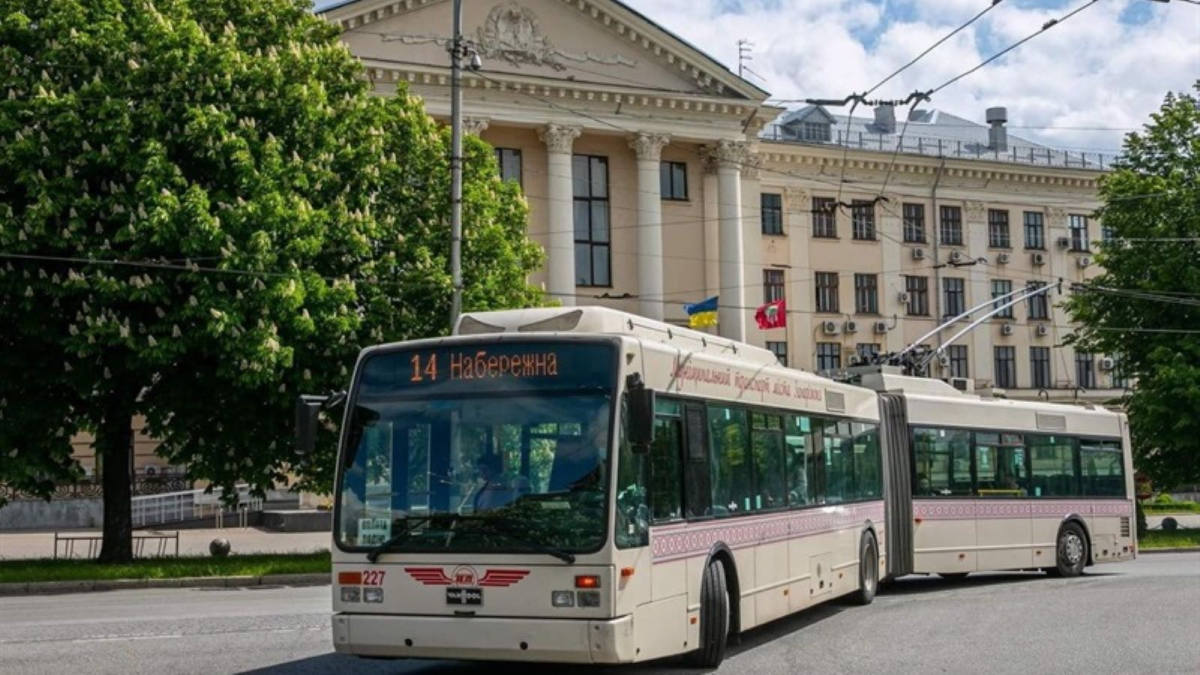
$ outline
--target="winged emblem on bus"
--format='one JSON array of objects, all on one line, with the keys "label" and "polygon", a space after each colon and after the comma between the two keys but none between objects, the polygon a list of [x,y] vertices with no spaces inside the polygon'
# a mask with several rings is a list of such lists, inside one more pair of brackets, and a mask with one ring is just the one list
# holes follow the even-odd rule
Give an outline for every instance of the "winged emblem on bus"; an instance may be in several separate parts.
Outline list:
[{"label": "winged emblem on bus", "polygon": [[470,575],[461,568],[455,568],[453,578],[447,574],[443,568],[437,567],[408,567],[404,570],[415,580],[425,585],[432,586],[449,586],[453,585],[491,587],[509,587],[519,582],[529,575],[530,570],[508,570],[492,569],[486,570],[482,577],[475,577],[472,569]]}]

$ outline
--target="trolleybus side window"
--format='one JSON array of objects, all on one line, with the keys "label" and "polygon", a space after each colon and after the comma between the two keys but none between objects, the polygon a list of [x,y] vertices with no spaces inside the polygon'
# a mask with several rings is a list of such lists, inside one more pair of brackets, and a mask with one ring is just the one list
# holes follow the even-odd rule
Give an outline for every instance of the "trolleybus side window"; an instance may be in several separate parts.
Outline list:
[{"label": "trolleybus side window", "polygon": [[783,419],[780,415],[753,413],[751,417],[752,421],[752,445],[756,493],[751,505],[753,509],[773,509],[784,508],[787,504],[785,484],[786,480],[784,450]]},{"label": "trolleybus side window", "polygon": [[853,426],[854,432],[853,459],[856,480],[855,491],[857,499],[871,499],[882,498],[882,461],[880,452],[878,427],[875,425],[855,422]]},{"label": "trolleybus side window", "polygon": [[697,404],[684,404],[684,439],[686,448],[684,482],[685,515],[690,518],[712,516],[709,466],[709,447],[706,434],[707,427],[705,406]]},{"label": "trolleybus side window", "polygon": [[857,498],[855,469],[854,464],[854,441],[852,423],[845,421],[826,421],[824,425],[825,475],[825,496],[829,503],[851,501]]},{"label": "trolleybus side window", "polygon": [[1028,435],[1027,440],[1031,459],[1032,493],[1033,497],[1080,496],[1076,454],[1077,441],[1073,438],[1058,436]]},{"label": "trolleybus side window", "polygon": [[654,522],[674,521],[682,518],[683,472],[682,456],[683,448],[683,432],[682,407],[679,402],[658,397],[656,405],[655,439],[650,451],[649,463],[650,479],[650,503]]},{"label": "trolleybus side window", "polygon": [[815,477],[816,463],[810,457],[814,447],[811,420],[807,417],[790,415],[785,418],[785,445],[788,504],[794,506],[816,503],[816,481]]},{"label": "trolleybus side window", "polygon": [[971,431],[933,428],[915,428],[913,441],[914,463],[914,495],[919,496],[970,496],[973,491],[971,469]]},{"label": "trolleybus side window", "polygon": [[1124,496],[1126,491],[1124,472],[1124,458],[1120,442],[1106,441],[1082,440],[1080,448],[1080,459],[1083,493],[1092,496]]},{"label": "trolleybus side window", "polygon": [[713,514],[718,516],[744,513],[752,510],[753,484],[751,465],[748,455],[748,447],[746,411],[738,408],[710,405],[708,411],[711,454],[711,487]]},{"label": "trolleybus side window", "polygon": [[[644,546],[648,544],[648,531],[651,515],[647,500],[647,479],[646,454],[633,452],[633,445],[628,442],[628,433],[622,433],[619,441],[617,471],[617,488],[614,538],[617,548],[624,549]],[[623,427],[628,424],[628,407],[624,403],[621,410]]]},{"label": "trolleybus side window", "polygon": [[1029,483],[1023,435],[1017,434],[986,432],[975,432],[975,452],[977,483],[977,495],[992,497],[1023,497],[1029,495]]}]

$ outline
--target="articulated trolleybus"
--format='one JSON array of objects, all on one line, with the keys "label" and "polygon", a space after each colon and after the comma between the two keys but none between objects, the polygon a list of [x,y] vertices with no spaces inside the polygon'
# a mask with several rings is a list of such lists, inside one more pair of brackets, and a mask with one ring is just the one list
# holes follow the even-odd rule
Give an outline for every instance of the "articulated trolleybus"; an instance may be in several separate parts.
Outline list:
[{"label": "articulated trolleybus", "polygon": [[[880,580],[911,573],[958,575],[986,569],[1043,569],[1076,575],[1089,563],[1132,558],[1132,477],[1125,420],[1109,411],[985,399],[961,393],[944,383],[881,373],[864,377],[856,386],[781,367],[770,351],[606,309],[588,308],[518,310],[464,315],[451,337],[368,348],[357,363],[341,430],[333,538],[333,641],[337,651],[369,657],[483,659],[626,664],[685,653],[695,665],[713,667],[722,660],[729,636],[842,595],[870,604]],[[301,447],[310,445],[321,402],[305,396],[296,415]]]}]

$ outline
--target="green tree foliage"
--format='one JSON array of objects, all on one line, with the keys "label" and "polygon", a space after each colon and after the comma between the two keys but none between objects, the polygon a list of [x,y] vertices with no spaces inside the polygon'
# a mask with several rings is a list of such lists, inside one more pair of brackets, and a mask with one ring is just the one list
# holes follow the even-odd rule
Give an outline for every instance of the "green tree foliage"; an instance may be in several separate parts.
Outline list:
[{"label": "green tree foliage", "polygon": [[[1127,136],[1122,158],[1101,181],[1100,194],[1103,204],[1098,215],[1111,236],[1095,257],[1105,272],[1090,283],[1098,292],[1076,293],[1067,303],[1074,320],[1082,324],[1075,339],[1082,348],[1118,356],[1120,369],[1137,380],[1127,402],[1137,466],[1158,486],[1200,481],[1200,335],[1194,332],[1200,329],[1200,112],[1195,95],[1172,94],[1142,132]],[[1133,294],[1110,289],[1135,289]]]},{"label": "green tree foliage", "polygon": [[[105,560],[129,558],[130,418],[144,416],[164,458],[222,486],[245,480],[260,489],[283,478],[289,464],[293,396],[344,388],[357,353],[364,345],[447,333],[451,286],[448,271],[448,136],[403,89],[394,97],[373,96],[360,63],[338,42],[336,29],[311,14],[306,0],[0,0],[0,321],[0,483],[46,495],[55,482],[79,476],[69,440],[79,431],[93,432],[105,470]],[[490,149],[468,138],[465,182],[464,307],[475,309],[539,304],[542,296],[525,279],[541,263],[540,250],[525,238],[526,206],[516,186],[499,181]],[[329,487],[334,464],[328,442],[306,475],[314,485]]]}]

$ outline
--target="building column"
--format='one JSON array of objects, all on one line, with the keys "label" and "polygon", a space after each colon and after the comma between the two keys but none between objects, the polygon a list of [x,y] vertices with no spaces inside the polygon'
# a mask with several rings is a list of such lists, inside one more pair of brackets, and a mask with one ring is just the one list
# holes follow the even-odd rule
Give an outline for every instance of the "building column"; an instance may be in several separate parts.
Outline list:
[{"label": "building column", "polygon": [[[990,319],[961,338],[958,344],[970,344],[969,365],[974,379],[994,383],[993,327]],[[964,224],[968,255],[971,259],[988,258],[988,238],[987,205],[979,201],[968,201],[965,205]],[[991,298],[990,277],[985,273],[977,272],[975,267],[968,267],[964,269],[967,291],[966,309],[981,303]],[[970,322],[985,314],[991,308],[984,308],[966,320]],[[960,328],[952,328],[956,332]]]},{"label": "building column", "polygon": [[809,231],[804,227],[811,222],[812,196],[807,189],[799,187],[785,187],[783,197],[785,230],[789,249],[790,276],[787,285],[787,308],[800,313],[788,315],[789,344],[788,349],[789,367],[816,371],[812,356],[815,352],[813,325],[815,306],[815,295],[808,247],[812,239],[800,233]]},{"label": "building column", "polygon": [[718,162],[714,148],[704,147],[700,152],[702,167],[704,257],[706,298],[720,293],[719,264],[720,257],[719,252],[719,209]]},{"label": "building column", "polygon": [[745,341],[744,263],[741,191],[741,168],[748,155],[748,149],[746,143],[724,140],[719,142],[716,148],[718,162],[719,240],[719,331],[721,335],[739,341]]},{"label": "building column", "polygon": [[669,136],[662,134],[641,133],[629,139],[629,146],[636,151],[638,187],[638,223],[637,236],[638,248],[637,257],[639,312],[645,317],[661,321],[664,317],[663,302],[664,285],[663,274],[664,263],[663,256],[662,208],[661,197],[661,150],[669,141]]},{"label": "building column", "polygon": [[908,251],[900,245],[903,240],[903,197],[894,193],[888,193],[881,204],[879,224],[882,260],[879,284],[879,300],[880,320],[885,321],[891,326],[895,317],[895,327],[887,333],[881,346],[881,352],[898,352],[906,347],[904,326],[899,317],[906,316],[907,308],[899,302],[898,297],[905,289],[904,277],[901,271],[902,265],[902,255]]},{"label": "building column", "polygon": [[764,157],[754,153],[747,145],[747,151],[741,165],[741,219],[740,223],[742,240],[742,282],[741,299],[743,324],[749,327],[749,331],[744,339],[755,346],[764,347],[768,334],[758,328],[754,316],[757,308],[765,302],[763,282],[764,278],[765,256],[761,220],[761,169]]},{"label": "building column", "polygon": [[539,138],[546,144],[548,156],[548,229],[547,248],[548,254],[547,291],[564,306],[575,306],[576,274],[575,263],[572,150],[574,140],[580,136],[582,130],[578,127],[550,124],[538,131]]}]

